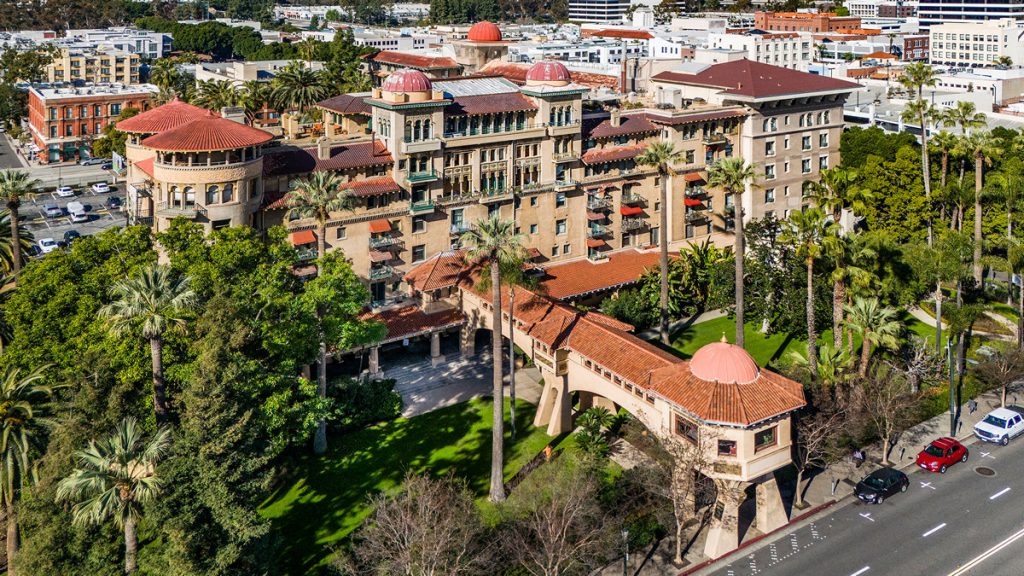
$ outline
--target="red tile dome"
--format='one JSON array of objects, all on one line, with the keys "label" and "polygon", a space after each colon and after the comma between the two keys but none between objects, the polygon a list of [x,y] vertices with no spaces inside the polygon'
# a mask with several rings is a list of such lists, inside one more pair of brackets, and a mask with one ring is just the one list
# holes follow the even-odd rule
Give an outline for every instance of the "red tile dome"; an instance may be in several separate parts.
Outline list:
[{"label": "red tile dome", "polygon": [[502,41],[502,34],[498,26],[488,21],[482,21],[475,24],[469,29],[467,39],[473,42],[498,42]]},{"label": "red tile dome", "polygon": [[690,370],[693,375],[702,380],[709,382],[717,382],[725,384],[747,384],[756,381],[760,374],[760,369],[750,354],[740,347],[726,342],[723,337],[723,342],[716,342],[704,346],[695,353],[690,361]]},{"label": "red tile dome", "polygon": [[526,75],[526,82],[569,82],[571,79],[570,74],[565,65],[558,61],[554,60],[543,60],[532,65]]},{"label": "red tile dome", "polygon": [[385,79],[381,86],[382,90],[390,92],[430,92],[432,88],[431,81],[423,72],[407,68],[403,68],[392,73]]},{"label": "red tile dome", "polygon": [[206,109],[186,103],[176,98],[162,105],[118,122],[116,127],[119,131],[132,133],[149,134],[155,134],[173,129],[199,118],[203,117],[208,113]]},{"label": "red tile dome", "polygon": [[265,144],[273,139],[272,135],[262,130],[220,117],[208,111],[204,116],[175,128],[147,138],[140,142],[143,146],[154,150],[180,152],[208,152],[238,149]]}]

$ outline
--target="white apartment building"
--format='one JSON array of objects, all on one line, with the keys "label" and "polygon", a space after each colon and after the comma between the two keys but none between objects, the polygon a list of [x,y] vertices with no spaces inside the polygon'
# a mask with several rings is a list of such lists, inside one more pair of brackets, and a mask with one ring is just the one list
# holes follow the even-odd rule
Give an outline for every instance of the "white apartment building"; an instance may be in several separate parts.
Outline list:
[{"label": "white apartment building", "polygon": [[746,57],[750,60],[802,71],[806,71],[813,58],[814,46],[809,36],[802,36],[796,33],[767,33],[760,30],[741,34],[712,32],[708,36],[708,47],[713,50],[742,51],[746,53]]},{"label": "white apartment building", "polygon": [[630,0],[569,0],[569,20],[583,22],[620,22],[631,6]]},{"label": "white apartment building", "polygon": [[[365,28],[353,30],[353,41],[356,45],[372,47],[379,50],[396,51],[410,51],[425,50],[433,48],[444,43],[444,37],[437,34],[431,34],[413,33],[408,31]],[[326,42],[332,42],[336,34],[335,30],[327,29],[301,32],[302,38],[310,38]]]},{"label": "white apartment building", "polygon": [[105,45],[129,53],[137,54],[142,57],[151,59],[162,58],[169,54],[172,50],[173,39],[171,34],[142,30],[130,27],[113,27],[106,29],[89,29],[69,30],[65,33],[67,39],[89,44],[93,46]]},{"label": "white apartment building", "polygon": [[509,49],[509,60],[515,62],[537,62],[548,59],[558,60],[573,63],[606,64],[620,64],[624,57],[646,57],[648,53],[648,40],[636,41],[621,41],[613,39],[594,39],[592,40],[534,43],[536,42],[523,42],[511,45]]},{"label": "white apartment building", "polygon": [[938,0],[920,0],[918,9],[918,13],[922,27],[928,29],[940,24],[969,21],[986,21],[1002,19],[1024,19],[1024,0],[997,0],[990,2],[982,0],[962,0],[958,1]]},{"label": "white apartment building", "polygon": [[[255,80],[263,82],[268,82],[272,80],[279,70],[283,69],[293,62],[293,60],[270,60],[266,61],[257,61],[209,63],[196,63],[194,72],[197,82],[206,80],[229,81],[238,84],[246,81]],[[303,63],[305,67],[317,71],[321,70],[325,67],[321,61],[308,61]]]},{"label": "white apartment building", "polygon": [[1024,64],[1024,22],[1009,18],[982,22],[952,22],[932,26],[930,30],[930,63],[959,67],[970,68],[991,67],[993,61],[1003,56],[1008,57],[1016,64]]}]

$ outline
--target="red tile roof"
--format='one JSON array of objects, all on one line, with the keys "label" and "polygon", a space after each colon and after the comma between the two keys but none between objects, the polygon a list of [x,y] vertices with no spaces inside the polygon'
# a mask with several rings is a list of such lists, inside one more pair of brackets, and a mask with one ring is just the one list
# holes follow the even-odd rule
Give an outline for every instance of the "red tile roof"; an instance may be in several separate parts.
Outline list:
[{"label": "red tile roof", "polygon": [[879,59],[898,59],[895,55],[887,53],[883,51],[877,51],[870,54],[861,57],[862,60]]},{"label": "red tile roof", "polygon": [[370,96],[367,94],[342,94],[317,103],[317,106],[344,115],[364,115],[368,116],[372,114],[372,108],[365,100]]},{"label": "red tile roof", "polygon": [[600,263],[594,263],[588,260],[579,260],[567,263],[550,265],[545,268],[545,276],[540,280],[545,294],[555,299],[561,300],[620,287],[635,283],[645,271],[658,265],[660,255],[657,251],[643,252],[633,249],[627,249],[608,253],[608,258]]},{"label": "red tile roof", "polygon": [[462,324],[465,320],[461,311],[457,309],[449,309],[431,313],[425,313],[418,306],[413,305],[376,312],[366,312],[360,318],[364,320],[375,320],[384,324],[387,329],[387,335],[381,343],[386,343],[428,332]]},{"label": "red tile roof", "polygon": [[369,59],[374,61],[388,64],[422,70],[429,70],[458,68],[459,66],[454,59],[446,57],[439,57],[419,55],[393,51],[381,51]]},{"label": "red tile roof", "polygon": [[634,158],[642,153],[647,148],[647,144],[637,144],[635,145],[629,145],[609,147],[598,149],[592,149],[583,154],[581,159],[584,164],[591,165],[612,162],[620,160]]},{"label": "red tile roof", "polygon": [[754,98],[761,98],[808,93],[839,91],[848,91],[859,88],[859,84],[753,61],[745,59],[712,65],[695,74],[666,71],[651,77],[656,81],[722,88],[725,94]]},{"label": "red tile roof", "polygon": [[566,347],[586,357],[632,383],[645,387],[649,380],[651,371],[671,367],[686,362],[680,358],[624,331],[596,322],[583,320],[577,322],[567,340]]},{"label": "red tile roof", "polygon": [[747,116],[747,111],[740,109],[727,110],[694,114],[664,116],[654,113],[646,113],[647,120],[657,124],[672,125],[680,125],[703,122],[720,119],[737,118]]},{"label": "red tile roof", "polygon": [[177,127],[160,133],[142,140],[142,146],[152,149],[163,151],[190,152],[204,152],[230,150],[262,145],[272,140],[273,136],[268,132],[217,116],[207,111],[204,116]]},{"label": "red tile roof", "polygon": [[600,122],[589,131],[589,135],[585,135],[585,138],[607,138],[635,134],[657,132],[661,129],[649,121],[646,114],[639,114],[621,115],[619,126],[612,126],[610,118]]},{"label": "red tile roof", "polygon": [[426,291],[455,286],[467,271],[469,267],[465,260],[463,251],[450,251],[440,253],[413,268],[404,276],[404,280],[415,290]]},{"label": "red tile roof", "polygon": [[123,132],[146,134],[155,134],[176,128],[191,121],[204,116],[209,112],[205,109],[189,104],[175,98],[167,103],[118,122],[115,127]]},{"label": "red tile roof", "polygon": [[445,115],[471,115],[491,113],[527,111],[536,110],[537,106],[519,92],[493,94],[456,97],[454,103],[445,108]]},{"label": "red tile roof", "polygon": [[154,163],[154,158],[149,158],[139,161],[134,164],[138,169],[147,175],[152,178],[154,171],[153,167]]},{"label": "red tile roof", "polygon": [[[494,61],[481,69],[484,73],[503,77],[517,84],[522,85],[526,83],[526,77],[531,66],[530,64],[512,63]],[[570,79],[572,83],[591,88],[606,87],[612,89],[617,89],[619,84],[619,76],[575,71],[570,70]]]},{"label": "red tile roof", "polygon": [[608,29],[604,29],[588,34],[591,36],[596,36],[614,38],[639,39],[651,39],[655,37],[645,30]]},{"label": "red tile roof", "polygon": [[352,196],[359,197],[367,197],[400,191],[401,189],[393,179],[389,175],[348,182],[340,186],[340,190],[349,190]]},{"label": "red tile roof", "polygon": [[301,148],[284,147],[267,151],[264,155],[264,176],[302,174],[326,170],[344,170],[389,165],[393,164],[393,159],[383,143],[378,140],[347,144],[340,144],[331,148],[331,157],[325,160],[319,159],[317,147]]}]

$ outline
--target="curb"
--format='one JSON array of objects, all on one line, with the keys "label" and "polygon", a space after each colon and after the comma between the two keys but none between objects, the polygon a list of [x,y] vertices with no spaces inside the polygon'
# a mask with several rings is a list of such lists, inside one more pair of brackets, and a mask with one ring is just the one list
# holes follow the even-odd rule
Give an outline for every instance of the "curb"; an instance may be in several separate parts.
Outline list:
[{"label": "curb", "polygon": [[792,528],[792,526],[835,505],[840,500],[831,500],[813,507],[792,519],[786,524],[776,529],[764,534],[758,536],[743,543],[737,548],[720,557],[707,560],[677,574],[677,576],[688,576],[712,565],[725,560],[751,546],[775,534]]}]

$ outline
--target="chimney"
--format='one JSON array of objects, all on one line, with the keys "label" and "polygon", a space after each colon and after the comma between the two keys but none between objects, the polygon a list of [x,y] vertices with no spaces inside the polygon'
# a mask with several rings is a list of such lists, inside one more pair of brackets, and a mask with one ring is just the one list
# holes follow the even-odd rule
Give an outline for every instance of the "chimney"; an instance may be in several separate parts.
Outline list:
[{"label": "chimney", "polygon": [[620,115],[620,111],[617,107],[611,110],[610,121],[611,127],[619,127],[621,123]]},{"label": "chimney", "polygon": [[246,116],[244,108],[235,106],[237,107],[223,107],[220,112],[221,117],[241,124],[246,124]]},{"label": "chimney", "polygon": [[331,155],[331,145],[329,140],[325,137],[321,137],[317,142],[317,155],[320,160],[326,160],[330,159]]}]

